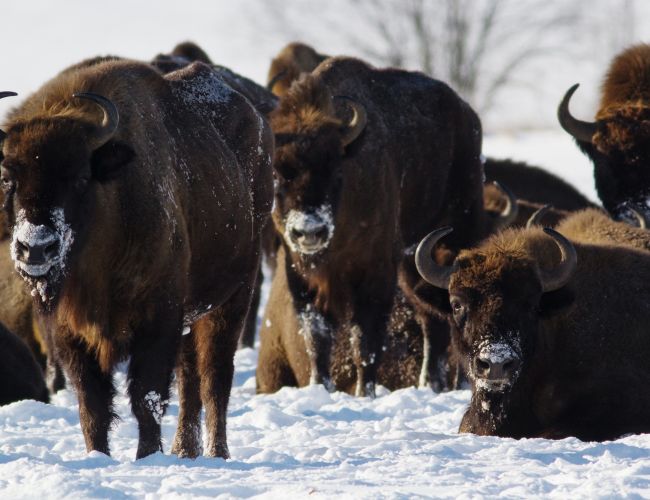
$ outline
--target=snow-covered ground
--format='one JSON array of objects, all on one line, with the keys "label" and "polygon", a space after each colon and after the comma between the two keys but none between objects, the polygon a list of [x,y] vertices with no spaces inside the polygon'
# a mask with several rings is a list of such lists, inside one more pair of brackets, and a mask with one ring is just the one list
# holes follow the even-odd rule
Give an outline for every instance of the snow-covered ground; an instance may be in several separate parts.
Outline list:
[{"label": "snow-covered ground", "polygon": [[237,370],[229,414],[229,441],[232,459],[179,459],[168,454],[178,412],[177,399],[173,400],[163,423],[165,453],[134,461],[138,431],[124,395],[124,374],[118,373],[118,411],[122,419],[111,434],[113,457],[85,451],[73,392],[61,391],[50,406],[28,400],[0,408],[0,498],[191,498],[238,497],[285,498],[475,498],[510,497],[606,498],[626,496],[650,496],[650,436],[631,436],[609,443],[587,443],[572,439],[553,441],[538,439],[516,440],[455,434],[470,395],[468,390],[436,395],[427,390],[409,388],[389,393],[383,389],[375,400],[328,393],[319,385],[303,389],[286,388],[273,395],[254,396],[255,351],[247,348],[237,354]]}]

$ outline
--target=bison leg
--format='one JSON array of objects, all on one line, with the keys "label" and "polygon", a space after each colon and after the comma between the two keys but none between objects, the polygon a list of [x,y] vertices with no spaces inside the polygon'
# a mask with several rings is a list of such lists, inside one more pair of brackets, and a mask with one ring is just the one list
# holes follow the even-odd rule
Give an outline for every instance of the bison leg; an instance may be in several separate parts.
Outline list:
[{"label": "bison leg", "polygon": [[108,433],[111,423],[116,417],[112,405],[115,392],[112,375],[102,371],[96,358],[90,354],[87,345],[67,332],[61,331],[55,337],[56,351],[78,396],[80,422],[86,445],[87,452],[95,450],[109,455]]},{"label": "bison leg", "polygon": [[234,372],[234,356],[239,338],[250,304],[250,286],[243,286],[224,304],[195,322],[192,329],[196,344],[198,372],[200,377],[201,398],[205,408],[207,443],[206,456],[229,458],[226,430],[226,422],[227,410]]},{"label": "bison leg", "polygon": [[386,336],[387,324],[392,302],[392,296],[389,299],[365,304],[357,304],[356,313],[351,326],[350,337],[352,348],[353,362],[355,366],[357,377],[355,391],[355,396],[366,396],[375,397],[375,388],[377,369],[382,351],[383,342]]},{"label": "bison leg", "polygon": [[162,450],[160,424],[168,404],[170,386],[182,329],[182,314],[180,309],[174,309],[154,316],[154,321],[140,328],[135,332],[131,349],[131,359],[128,371],[128,391],[130,396],[132,411],[138,421],[139,437],[136,460]]},{"label": "bison leg", "polygon": [[246,347],[254,347],[256,328],[257,330],[257,314],[260,303],[261,295],[261,288],[263,280],[263,273],[262,275],[261,265],[253,289],[253,295],[252,300],[246,320],[241,336],[239,344],[239,348]]},{"label": "bison leg", "polygon": [[203,452],[202,447],[200,414],[202,406],[200,395],[200,379],[197,367],[197,357],[193,333],[183,337],[179,363],[176,371],[179,396],[179,411],[178,424],[172,447],[172,453],[184,458],[195,458]]},{"label": "bison leg", "polygon": [[299,333],[304,339],[306,350],[310,364],[310,384],[323,384],[328,391],[332,392],[334,387],[330,377],[330,356],[332,344],[332,328],[329,321],[321,314],[317,310],[312,304],[306,304],[305,308],[300,312],[299,317],[300,328]]},{"label": "bison leg", "polygon": [[448,388],[448,358],[447,349],[449,345],[449,327],[447,323],[438,319],[431,315],[426,313],[422,313],[417,315],[418,322],[421,326],[423,337],[423,360],[418,385],[420,387],[430,387],[436,392],[440,392]]}]

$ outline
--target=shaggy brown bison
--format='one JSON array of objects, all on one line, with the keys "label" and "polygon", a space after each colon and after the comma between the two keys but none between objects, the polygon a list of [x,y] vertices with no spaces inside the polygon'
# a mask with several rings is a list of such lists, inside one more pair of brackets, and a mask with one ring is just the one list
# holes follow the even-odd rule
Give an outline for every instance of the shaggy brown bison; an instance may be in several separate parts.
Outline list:
[{"label": "shaggy brown bison", "polygon": [[165,75],[147,63],[98,57],[65,70],[12,111],[3,129],[1,180],[12,227],[12,253],[16,268],[32,291],[40,315],[52,329],[56,352],[78,394],[81,426],[88,449],[109,453],[108,431],[114,416],[112,370],[118,361],[129,357],[128,390],[139,429],[138,458],[161,450],[160,422],[167,405],[171,377],[182,341],[178,373],[180,403],[179,421],[172,451],[182,456],[197,456],[201,450],[201,406],[206,406],[207,455],[227,457],[226,414],[233,373],[233,358],[258,268],[261,228],[269,215],[272,199],[271,161],[273,138],[270,129],[255,108],[208,65],[197,62]]},{"label": "shaggy brown bison", "polygon": [[292,42],[283,48],[280,52],[272,61],[268,72],[267,85],[268,90],[279,96],[286,94],[292,83],[297,80],[304,73],[309,73],[315,69],[321,62],[325,60],[328,56],[317,53],[313,48],[305,44],[298,42]]},{"label": "shaggy brown bison", "polygon": [[0,386],[0,406],[24,399],[32,399],[44,402],[49,402],[49,396],[41,368],[25,343],[0,323],[0,378],[3,382]]},{"label": "shaggy brown bison", "polygon": [[[330,58],[292,85],[270,117],[276,140],[274,167],[277,183],[273,219],[285,250],[287,282],[310,359],[310,381],[329,384],[330,352],[335,331],[342,327],[350,337],[358,394],[372,394],[387,321],[395,291],[397,269],[403,257],[403,248],[415,243],[440,221],[455,221],[467,229],[451,243],[456,248],[467,246],[484,234],[486,219],[483,207],[480,155],[481,133],[479,118],[448,86],[421,74],[392,69],[379,70],[353,58]],[[268,351],[272,346],[262,338],[260,361],[288,365],[280,350]]]},{"label": "shaggy brown bison", "polygon": [[561,126],[575,138],[579,147],[593,162],[596,188],[603,205],[614,217],[631,218],[627,203],[640,212],[650,214],[650,141],[650,80],[648,76],[650,69],[650,45],[642,44],[627,49],[614,59],[603,82],[599,108],[594,122],[580,121],[569,113],[569,102],[578,85],[570,87],[559,106],[558,115]]},{"label": "shaggy brown bison", "polygon": [[[215,65],[201,48],[192,42],[184,42],[177,45],[170,54],[159,54],[153,59],[152,64],[164,73],[176,71],[194,62],[202,62],[210,65],[214,71],[230,86],[246,97],[260,113],[266,115],[277,106],[277,98],[267,89],[223,66]],[[240,346],[253,347],[257,325],[257,314],[260,303],[261,284],[263,277],[260,269],[255,286],[249,314],[240,338]],[[267,228],[272,225],[269,220]],[[263,238],[264,241],[269,238]]]},{"label": "shaggy brown bison", "polygon": [[[549,228],[508,229],[488,239],[477,248],[461,252],[451,266],[439,266],[430,257],[433,246],[452,228],[442,228],[430,234],[419,246],[416,259],[422,276],[435,286],[448,290],[450,315],[457,334],[459,351],[472,381],[472,399],[459,430],[484,435],[562,438],[572,435],[584,440],[602,440],[615,438],[625,433],[650,431],[650,397],[644,389],[650,381],[650,369],[647,362],[650,348],[647,326],[650,316],[650,253],[606,237],[601,239],[588,221],[593,220],[597,212],[589,210],[569,217],[559,227],[571,240]],[[603,216],[595,225],[618,225]],[[648,232],[631,227],[636,232]]]}]

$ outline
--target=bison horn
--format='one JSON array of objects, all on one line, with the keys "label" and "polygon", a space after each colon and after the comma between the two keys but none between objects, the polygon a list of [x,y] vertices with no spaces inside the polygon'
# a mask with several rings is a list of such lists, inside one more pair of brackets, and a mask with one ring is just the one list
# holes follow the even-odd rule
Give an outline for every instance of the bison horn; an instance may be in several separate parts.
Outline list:
[{"label": "bison horn", "polygon": [[341,140],[344,147],[350,144],[357,139],[364,129],[367,123],[367,114],[364,106],[347,96],[336,96],[335,99],[344,99],[352,109],[353,115],[349,123],[344,128]]},{"label": "bison horn", "polygon": [[561,255],[561,261],[559,265],[553,269],[540,271],[543,292],[551,292],[557,290],[566,285],[575,271],[577,266],[577,254],[575,248],[571,242],[560,233],[550,228],[546,227],[542,230],[552,238],[553,238],[560,249]]},{"label": "bison horn", "polygon": [[[15,96],[19,95],[17,93],[9,91],[4,91],[0,92],[0,99],[7,97]],[[6,133],[0,129],[0,141],[1,141],[6,137]]]},{"label": "bison horn", "polygon": [[516,196],[514,194],[508,187],[502,184],[497,181],[493,181],[493,185],[506,197],[506,205],[504,209],[500,214],[498,223],[500,227],[504,227],[508,226],[514,222],[518,215],[519,207]]},{"label": "bison horn", "polygon": [[272,93],[274,87],[279,80],[283,78],[287,74],[287,70],[282,70],[276,74],[271,78],[269,80],[266,86],[267,90]]},{"label": "bison horn", "polygon": [[98,105],[102,110],[104,114],[103,120],[95,135],[91,140],[91,149],[95,150],[105,144],[116,132],[119,122],[119,114],[117,108],[114,103],[105,97],[94,93],[86,92],[82,93],[74,93],[73,97],[92,101]]},{"label": "bison horn", "polygon": [[529,229],[534,226],[541,225],[541,221],[543,218],[552,207],[549,203],[540,208],[535,211],[529,218],[526,224],[526,228]]},{"label": "bison horn", "polygon": [[433,248],[441,238],[453,231],[452,227],[446,226],[433,231],[420,242],[415,253],[415,259],[416,267],[421,276],[429,283],[439,288],[448,289],[451,275],[455,272],[457,268],[455,264],[451,266],[441,266],[436,263],[433,257],[432,252]]},{"label": "bison horn", "polygon": [[576,84],[569,88],[562,100],[558,108],[558,120],[563,129],[576,139],[583,142],[591,143],[596,130],[596,122],[588,122],[579,120],[572,116],[569,110],[569,102],[573,94],[580,84]]},{"label": "bison horn", "polygon": [[638,227],[642,229],[647,229],[649,225],[647,217],[643,214],[635,209],[630,202],[625,202],[625,207],[632,215],[636,219]]}]

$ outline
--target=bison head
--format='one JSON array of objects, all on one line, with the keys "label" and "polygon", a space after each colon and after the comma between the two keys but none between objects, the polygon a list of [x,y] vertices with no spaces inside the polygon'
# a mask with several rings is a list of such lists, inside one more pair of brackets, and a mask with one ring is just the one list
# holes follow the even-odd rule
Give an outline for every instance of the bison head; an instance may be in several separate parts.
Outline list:
[{"label": "bison head", "polygon": [[577,140],[579,146],[592,159],[597,190],[605,208],[615,217],[630,220],[635,220],[629,208],[633,208],[645,215],[650,217],[650,108],[645,102],[620,102],[601,108],[595,122],[587,122],[576,119],[569,111],[569,100],[579,85],[576,84],[567,91],[558,109],[558,118],[563,128]]},{"label": "bison head", "polygon": [[[42,116],[22,118],[19,110],[1,135],[2,139],[0,181],[5,197],[5,205],[12,231],[11,254],[18,272],[32,288],[32,293],[39,301],[40,306],[47,310],[53,306],[66,272],[66,265],[74,251],[83,241],[98,185],[113,179],[120,167],[132,159],[133,153],[129,147],[111,140],[118,126],[118,110],[110,100],[96,94],[80,93],[73,96],[73,101],[95,103],[83,109],[73,107],[72,103],[59,114],[46,114]],[[96,109],[102,110],[103,118],[100,124],[92,112]]]},{"label": "bison head", "polygon": [[[332,98],[328,90],[310,75],[306,75],[295,83],[288,94],[282,98],[279,106],[271,115],[271,123],[276,137],[276,150],[274,160],[274,172],[276,184],[273,217],[277,229],[292,252],[301,258],[308,259],[321,254],[327,247],[334,234],[337,209],[345,174],[341,164],[347,149],[361,135],[366,123],[366,115],[364,107],[347,97]],[[351,119],[343,120],[336,115],[333,100],[345,103],[351,111]]]},{"label": "bison head", "polygon": [[461,252],[452,266],[438,266],[431,257],[433,248],[437,241],[450,232],[452,228],[443,228],[430,233],[420,244],[416,252],[416,264],[422,277],[433,285],[449,291],[450,323],[456,329],[455,336],[476,394],[480,397],[490,397],[489,393],[501,393],[509,391],[517,382],[520,375],[527,367],[535,347],[543,295],[560,289],[567,283],[576,267],[576,252],[572,244],[560,234],[549,228],[544,229],[560,250],[562,262],[552,269],[542,269],[534,258],[530,257],[519,234],[512,230],[507,230],[491,239],[480,248]]}]

